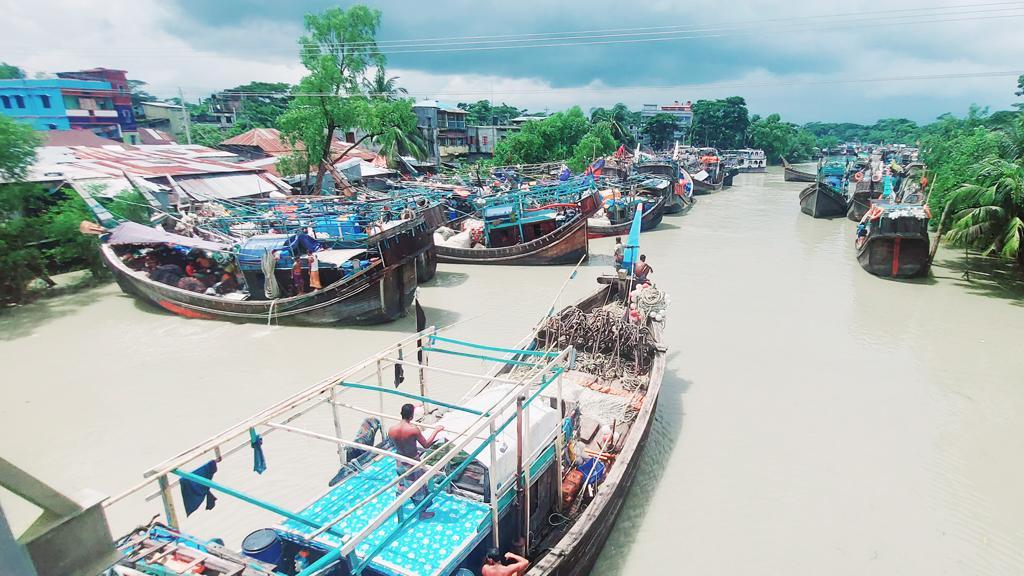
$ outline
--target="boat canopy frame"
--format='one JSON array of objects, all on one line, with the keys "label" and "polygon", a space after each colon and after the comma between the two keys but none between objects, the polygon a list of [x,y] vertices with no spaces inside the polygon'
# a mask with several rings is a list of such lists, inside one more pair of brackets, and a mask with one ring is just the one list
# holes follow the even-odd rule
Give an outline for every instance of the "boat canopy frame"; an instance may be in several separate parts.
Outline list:
[{"label": "boat canopy frame", "polygon": [[[361,574],[433,502],[485,449],[490,450],[490,462],[496,462],[495,440],[510,425],[529,428],[529,407],[550,386],[556,383],[558,405],[563,408],[562,375],[575,367],[576,352],[571,346],[560,350],[532,350],[533,337],[521,341],[518,348],[503,348],[438,336],[439,329],[432,326],[402,339],[379,352],[300,391],[198,443],[146,471],[144,480],[103,502],[105,509],[156,484],[159,490],[146,499],[161,498],[167,525],[177,529],[180,525],[171,487],[185,479],[315,529],[307,538],[310,542],[326,532],[340,540],[341,546],[317,543],[330,549],[321,558],[300,572],[298,576],[313,576],[345,559],[354,574]],[[354,447],[408,464],[408,469],[366,498],[325,523],[314,522],[301,514],[182,469],[191,462],[210,455],[219,461],[251,446],[251,439],[257,432],[265,436],[278,430],[335,443],[341,466],[348,464],[344,447]],[[384,395],[397,396],[422,402],[426,413],[430,405],[466,413],[474,417],[463,431],[445,431],[456,438],[446,442],[452,446],[430,462],[408,458],[386,449],[342,439],[341,407],[397,420],[383,411]],[[473,409],[428,396],[426,373],[433,372],[478,379],[463,398],[469,398],[493,383],[512,384],[488,410]],[[394,501],[355,534],[342,534],[334,528],[340,521],[416,472],[422,473],[413,482],[407,483]],[[356,548],[389,520],[424,487],[428,493],[409,515],[398,515],[398,525],[368,553],[355,555]],[[335,433],[334,437],[289,425],[321,404],[331,407]],[[479,375],[430,365],[429,359],[435,354],[474,358],[491,363],[491,368]],[[419,377],[419,394],[402,391],[386,385],[383,371],[389,366],[416,367]],[[343,394],[356,390],[378,392],[378,411],[338,401]],[[500,512],[494,475],[490,474],[490,521],[493,541],[497,544]],[[376,369],[376,385],[348,381],[369,369]],[[503,372],[514,366],[527,366],[531,368],[523,377],[513,378]],[[527,461],[533,453],[526,435],[521,435],[520,449]],[[470,454],[450,472],[444,470],[460,453]],[[528,462],[523,471],[528,486],[531,466]],[[524,490],[525,508],[529,510],[530,490]],[[441,479],[430,488],[427,483],[439,475]],[[483,439],[476,448],[468,449],[471,442]],[[420,361],[405,360],[418,357],[412,352],[420,352]],[[516,413],[502,417],[513,406]],[[472,352],[453,349],[462,347]]]}]

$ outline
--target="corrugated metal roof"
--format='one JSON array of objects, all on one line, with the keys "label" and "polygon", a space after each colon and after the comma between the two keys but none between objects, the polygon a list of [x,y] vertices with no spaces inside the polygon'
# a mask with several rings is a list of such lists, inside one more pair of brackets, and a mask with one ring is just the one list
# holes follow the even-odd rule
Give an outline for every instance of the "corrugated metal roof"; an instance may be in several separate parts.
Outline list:
[{"label": "corrugated metal roof", "polygon": [[198,201],[218,200],[265,195],[278,189],[274,184],[257,174],[221,174],[197,177],[175,178],[175,182],[191,197]]},{"label": "corrugated metal roof", "polygon": [[231,138],[224,140],[220,143],[223,146],[240,146],[255,147],[269,154],[276,154],[289,153],[296,149],[303,149],[304,147],[300,144],[293,148],[292,146],[286,143],[277,129],[269,128],[256,128],[249,131]]}]

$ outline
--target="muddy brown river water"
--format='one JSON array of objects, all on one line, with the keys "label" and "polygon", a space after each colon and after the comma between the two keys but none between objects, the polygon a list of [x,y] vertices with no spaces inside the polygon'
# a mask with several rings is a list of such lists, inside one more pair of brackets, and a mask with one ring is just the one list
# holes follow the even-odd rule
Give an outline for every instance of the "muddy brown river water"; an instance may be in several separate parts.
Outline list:
[{"label": "muddy brown river water", "polygon": [[[666,217],[661,227],[641,237],[656,282],[672,296],[666,339],[671,355],[654,427],[638,476],[595,572],[603,576],[622,574],[1019,574],[1024,572],[1024,376],[1024,294],[992,269],[961,278],[963,254],[941,250],[931,278],[912,282],[887,281],[865,274],[853,257],[854,222],[814,220],[799,213],[796,183],[783,183],[780,169],[764,174],[739,175],[734,188],[701,198],[688,216]],[[414,331],[413,319],[365,329],[326,329],[227,324],[183,319],[148,308],[109,285],[0,314],[0,454],[67,493],[88,487],[111,495],[131,486],[152,465]],[[432,324],[460,322],[451,335],[503,346],[517,342],[546,310],[570,269],[441,266],[436,280],[421,289],[421,300]],[[276,440],[266,446],[270,468],[264,476],[228,469],[217,479],[247,490],[278,481],[271,495],[281,505],[298,507],[327,480],[314,463],[333,454],[333,447],[305,437]],[[241,537],[273,519],[221,498],[219,518],[199,517],[187,526],[207,536],[222,535],[235,547]],[[592,258],[558,301],[562,306],[591,290],[593,277],[610,269],[611,241],[592,241]],[[159,502],[135,498],[110,511],[115,528],[127,529],[159,511]],[[0,491],[0,498],[16,531],[32,519],[31,508]],[[464,382],[437,382],[432,393],[455,398]]]}]

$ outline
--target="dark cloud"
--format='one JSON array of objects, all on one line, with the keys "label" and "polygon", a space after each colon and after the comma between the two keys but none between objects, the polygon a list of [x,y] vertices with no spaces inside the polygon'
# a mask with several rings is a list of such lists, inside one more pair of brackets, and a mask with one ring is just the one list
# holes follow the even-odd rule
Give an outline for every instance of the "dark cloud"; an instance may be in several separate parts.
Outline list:
[{"label": "dark cloud", "polygon": [[[584,86],[596,81],[612,87],[686,85],[735,82],[749,75],[776,77],[854,75],[860,76],[1002,68],[1020,46],[1020,39],[1002,29],[1018,21],[974,21],[940,24],[914,24],[919,18],[909,11],[888,13],[876,3],[865,0],[848,1],[828,26],[787,19],[786,15],[821,16],[831,9],[811,0],[791,0],[785,3],[762,0],[740,4],[661,0],[630,3],[619,0],[592,0],[585,3],[545,0],[524,0],[500,3],[459,0],[423,2],[384,0],[367,3],[383,11],[382,26],[378,38],[383,43],[398,40],[633,28],[688,26],[705,29],[762,22],[764,28],[700,39],[586,46],[389,54],[389,68],[437,75],[452,74],[537,79],[558,89]],[[296,61],[303,15],[339,4],[324,0],[296,2],[225,0],[175,0],[177,18],[167,21],[165,30],[204,50],[281,63]],[[737,87],[727,92],[747,95],[755,112],[779,111],[800,120],[886,117],[904,115],[925,121],[946,110],[961,111],[974,100],[992,101],[994,83],[978,84],[980,98],[941,90],[933,93],[926,82],[907,93],[877,97],[874,85],[782,89]],[[678,97],[720,97],[727,94],[695,91]],[[443,48],[441,40],[433,40],[433,47]],[[788,27],[786,32],[772,32],[780,26]],[[961,40],[949,42],[951,32]],[[846,18],[841,13],[861,13]],[[614,38],[592,38],[603,42]]]}]

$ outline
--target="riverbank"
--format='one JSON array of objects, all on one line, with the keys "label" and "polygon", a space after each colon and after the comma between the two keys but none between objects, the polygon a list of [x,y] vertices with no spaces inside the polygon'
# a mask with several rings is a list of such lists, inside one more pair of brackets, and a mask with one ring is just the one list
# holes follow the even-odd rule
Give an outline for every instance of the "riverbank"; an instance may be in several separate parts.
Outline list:
[{"label": "riverbank", "polygon": [[[767,174],[739,174],[734,188],[700,198],[688,216],[667,216],[660,228],[642,236],[642,250],[656,271],[651,277],[672,295],[666,341],[671,353],[655,423],[635,484],[595,572],[600,575],[675,572],[702,574],[1004,574],[1022,571],[1024,467],[1017,458],[1024,446],[1024,388],[1019,385],[1024,366],[1017,341],[1024,314],[1021,293],[1001,288],[999,274],[961,279],[962,252],[941,249],[931,278],[894,282],[866,274],[853,257],[854,222],[813,220],[799,213],[797,184],[784,182],[774,166]],[[413,318],[377,327],[333,329],[230,324],[183,319],[142,304],[110,284],[30,305],[0,316],[0,361],[8,369],[0,393],[0,453],[63,491],[91,487],[112,495],[128,487],[148,466],[295,391],[360,359],[415,328]],[[547,309],[570,267],[515,268],[441,265],[436,280],[420,290],[431,323],[458,323],[451,336],[503,346],[520,339]],[[287,490],[269,499],[298,507],[328,479],[309,476],[310,466],[287,467],[273,457],[277,450],[299,451],[309,462],[336,458],[331,447],[312,439],[272,439],[266,445],[269,468],[264,476],[225,469],[218,478],[245,491],[260,493],[272,477],[288,479]],[[214,514],[189,519],[201,534],[224,536],[230,545],[270,517],[233,515],[241,508],[222,497]],[[567,304],[590,290],[595,276],[610,269],[613,241],[592,241],[592,256],[558,303]],[[160,510],[157,500],[117,511],[116,526],[132,526]],[[463,382],[440,381],[436,395],[454,398]],[[32,511],[6,508],[17,530]],[[229,533],[209,531],[229,523]]]}]

